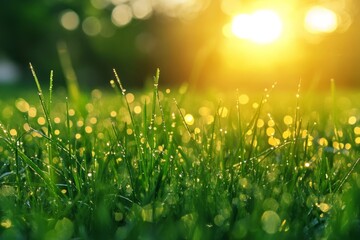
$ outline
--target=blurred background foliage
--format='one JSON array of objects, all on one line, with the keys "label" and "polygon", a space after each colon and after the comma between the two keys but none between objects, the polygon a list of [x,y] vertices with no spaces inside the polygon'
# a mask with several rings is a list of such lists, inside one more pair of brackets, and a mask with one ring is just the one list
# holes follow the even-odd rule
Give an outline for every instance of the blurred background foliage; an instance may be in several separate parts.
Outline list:
[{"label": "blurred background foliage", "polygon": [[[41,80],[48,80],[50,70],[54,69],[56,85],[65,83],[65,76],[58,53],[63,50],[70,57],[80,85],[87,87],[97,87],[108,83],[112,77],[112,68],[116,68],[128,87],[142,87],[153,75],[158,66],[161,70],[161,82],[165,85],[171,85],[183,82],[190,82],[198,87],[211,86],[224,88],[269,86],[275,81],[280,82],[280,86],[296,86],[301,78],[305,86],[316,88],[328,87],[330,78],[334,78],[338,86],[351,87],[359,87],[360,70],[358,66],[360,61],[360,44],[359,1],[353,0],[291,0],[287,1],[273,0],[84,0],[46,0],[30,1],[14,0],[10,1],[0,0],[0,82],[21,81],[32,81],[28,65],[30,61],[36,69]],[[262,8],[271,8],[279,11],[283,21],[283,36],[276,42],[269,44],[258,44],[234,37],[228,30],[229,25],[236,15],[243,12],[248,12]],[[317,33],[306,31],[303,23],[306,12],[310,7],[319,5],[325,6],[336,13],[337,21],[336,28],[331,31]]]}]

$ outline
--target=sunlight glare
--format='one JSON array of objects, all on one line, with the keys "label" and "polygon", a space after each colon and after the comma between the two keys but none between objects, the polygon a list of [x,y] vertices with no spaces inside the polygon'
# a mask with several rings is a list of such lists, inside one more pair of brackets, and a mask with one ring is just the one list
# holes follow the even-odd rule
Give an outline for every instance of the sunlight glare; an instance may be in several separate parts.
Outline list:
[{"label": "sunlight glare", "polygon": [[316,7],[313,7],[308,11],[306,15],[304,24],[307,31],[311,33],[330,33],[336,30],[338,26],[338,19],[336,13],[329,9],[324,7],[318,6],[314,6]]},{"label": "sunlight glare", "polygon": [[282,21],[279,16],[275,11],[271,10],[264,9],[262,10],[258,10],[250,14],[240,14],[234,17],[232,24],[232,31],[234,35],[241,39],[245,39],[260,44],[266,44],[271,43],[278,39],[281,35],[283,29],[283,25]]}]

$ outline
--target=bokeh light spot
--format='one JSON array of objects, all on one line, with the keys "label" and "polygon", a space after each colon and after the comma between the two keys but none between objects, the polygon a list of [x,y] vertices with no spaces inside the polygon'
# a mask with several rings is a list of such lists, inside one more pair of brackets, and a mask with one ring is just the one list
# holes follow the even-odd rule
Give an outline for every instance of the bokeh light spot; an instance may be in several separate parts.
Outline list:
[{"label": "bokeh light spot", "polygon": [[283,132],[282,137],[285,139],[289,138],[290,136],[291,138],[291,132],[288,128],[287,130]]},{"label": "bokeh light spot", "polygon": [[81,134],[80,133],[76,133],[75,136],[75,137],[77,140],[81,138]]},{"label": "bokeh light spot", "polygon": [[344,147],[346,150],[350,150],[352,146],[351,145],[350,143],[346,143]]},{"label": "bokeh light spot", "polygon": [[130,93],[127,93],[126,95],[126,99],[128,102],[129,103],[133,103],[135,99],[135,98],[134,94]]},{"label": "bokeh light spot", "polygon": [[89,17],[85,19],[82,24],[82,28],[85,34],[89,35],[90,36],[94,36],[98,35],[101,31],[102,27],[100,21],[95,17]]},{"label": "bokeh light spot", "polygon": [[28,112],[28,116],[32,118],[36,117],[37,113],[37,109],[34,107],[30,107]]},{"label": "bokeh light spot", "polygon": [[75,110],[73,109],[69,109],[68,112],[69,116],[74,116],[75,114]]},{"label": "bokeh light spot", "polygon": [[355,127],[354,129],[354,133],[357,135],[360,135],[360,127]]},{"label": "bokeh light spot", "polygon": [[132,2],[132,7],[133,13],[135,18],[141,19],[145,19],[149,17],[152,13],[153,9],[152,8],[151,2],[146,0],[137,0]]},{"label": "bokeh light spot", "polygon": [[16,137],[17,136],[17,132],[16,129],[11,129],[9,132],[12,137]]},{"label": "bokeh light spot", "polygon": [[269,210],[264,212],[261,218],[262,228],[265,232],[269,234],[273,234],[277,232],[279,229],[281,224],[281,220],[277,213],[273,211]]},{"label": "bokeh light spot", "polygon": [[249,96],[245,94],[243,94],[239,96],[239,103],[243,105],[247,104],[249,101]]},{"label": "bokeh light spot", "polygon": [[264,120],[260,119],[258,119],[257,122],[257,127],[260,128],[261,128],[265,125]]},{"label": "bokeh light spot", "polygon": [[61,119],[59,117],[55,117],[54,119],[54,123],[58,124],[61,123]]},{"label": "bokeh light spot", "polygon": [[279,146],[281,142],[279,141],[281,140],[272,136],[270,136],[268,140],[268,144],[275,147]]},{"label": "bokeh light spot", "polygon": [[30,125],[27,123],[26,122],[23,126],[23,129],[26,131],[30,131],[31,129]]},{"label": "bokeh light spot", "polygon": [[326,138],[320,138],[318,142],[320,146],[326,147],[327,145],[328,147],[328,142]]},{"label": "bokeh light spot", "polygon": [[89,120],[90,123],[94,125],[97,123],[97,118],[95,117],[91,117]]},{"label": "bokeh light spot", "polygon": [[21,98],[20,98],[16,100],[15,105],[18,110],[22,112],[27,112],[29,110],[30,106],[26,101],[27,100],[25,100]]},{"label": "bokeh light spot", "polygon": [[287,115],[285,116],[284,116],[283,120],[286,125],[291,125],[293,122],[293,118],[291,116]]},{"label": "bokeh light spot", "polygon": [[275,123],[273,119],[270,119],[268,122],[268,126],[270,127],[274,127],[275,125]]},{"label": "bokeh light spot", "polygon": [[133,130],[131,129],[127,129],[126,132],[128,135],[132,135],[133,134]]},{"label": "bokeh light spot", "polygon": [[184,117],[186,124],[191,125],[195,124],[194,123],[194,117],[190,114],[186,114]]},{"label": "bokeh light spot", "polygon": [[357,118],[355,116],[351,116],[350,118],[349,116],[348,122],[350,125],[354,125],[357,121]]},{"label": "bokeh light spot", "polygon": [[85,132],[88,134],[92,133],[93,130],[91,126],[86,126],[85,128]]},{"label": "bokeh light spot", "polygon": [[131,8],[128,5],[124,4],[118,4],[113,10],[111,15],[113,24],[120,27],[127,25],[131,21],[133,16]]},{"label": "bokeh light spot", "polygon": [[91,3],[93,7],[99,9],[103,9],[107,7],[109,3],[109,1],[107,0],[90,0]]},{"label": "bokeh light spot", "polygon": [[39,117],[37,120],[38,124],[41,125],[45,125],[46,121],[44,117]]},{"label": "bokeh light spot", "polygon": [[111,118],[112,116],[113,118],[117,116],[117,112],[115,111],[111,111],[110,114]]},{"label": "bokeh light spot", "polygon": [[67,10],[63,12],[60,17],[60,22],[63,28],[70,31],[74,30],[78,27],[80,22],[78,14],[72,10]]},{"label": "bokeh light spot", "polygon": [[134,112],[135,114],[139,114],[143,111],[142,110],[141,106],[135,106],[134,108]]},{"label": "bokeh light spot", "polygon": [[272,127],[268,127],[266,130],[267,137],[268,136],[273,136],[275,133],[275,129]]},{"label": "bokeh light spot", "polygon": [[78,120],[76,124],[79,128],[80,127],[84,126],[84,122],[82,120]]}]

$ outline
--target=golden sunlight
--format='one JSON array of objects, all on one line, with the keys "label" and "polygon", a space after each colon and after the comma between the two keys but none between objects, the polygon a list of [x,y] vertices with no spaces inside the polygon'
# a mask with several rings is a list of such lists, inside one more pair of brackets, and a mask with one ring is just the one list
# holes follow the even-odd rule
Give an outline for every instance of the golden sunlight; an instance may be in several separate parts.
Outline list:
[{"label": "golden sunlight", "polygon": [[275,11],[266,9],[256,11],[251,14],[240,14],[234,17],[232,24],[232,33],[236,36],[241,39],[245,39],[259,44],[268,44],[273,42],[278,39],[281,35],[283,30],[283,24],[281,19],[279,15]]},{"label": "golden sunlight", "polygon": [[311,33],[330,33],[336,30],[338,26],[338,19],[337,14],[333,11],[327,8],[320,6],[316,6],[314,7],[313,7],[307,12],[304,23],[306,30],[310,32]]}]

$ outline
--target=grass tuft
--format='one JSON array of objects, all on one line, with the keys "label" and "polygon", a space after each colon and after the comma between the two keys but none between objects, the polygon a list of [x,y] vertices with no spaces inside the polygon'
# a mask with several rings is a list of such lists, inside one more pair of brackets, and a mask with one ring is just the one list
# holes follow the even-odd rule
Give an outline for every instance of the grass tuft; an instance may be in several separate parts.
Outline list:
[{"label": "grass tuft", "polygon": [[[324,96],[307,94],[303,99],[300,81],[294,97],[277,91],[275,83],[258,97],[238,91],[223,94],[220,99],[213,94],[193,92],[183,85],[178,91],[159,87],[160,71],[156,71],[152,88],[133,93],[125,89],[116,70],[110,83],[115,93],[95,88],[89,96],[83,96],[88,102],[76,102],[53,90],[53,72],[50,73],[49,99],[45,98],[39,81],[30,63],[40,102],[36,103],[35,97],[29,99],[19,98],[0,102],[0,181],[0,239],[28,239],[99,239],[131,239],[138,238],[161,239],[278,239],[351,238],[358,233],[359,209],[355,202],[359,199],[360,177],[358,166],[360,161],[360,105],[358,94],[335,97],[335,86]],[[346,103],[342,108],[338,107],[339,100]],[[319,105],[311,105],[313,98]]]}]

